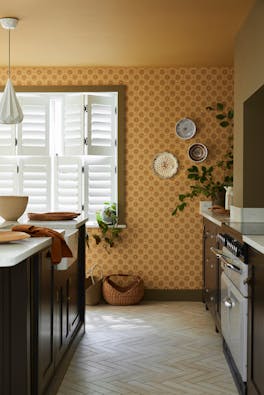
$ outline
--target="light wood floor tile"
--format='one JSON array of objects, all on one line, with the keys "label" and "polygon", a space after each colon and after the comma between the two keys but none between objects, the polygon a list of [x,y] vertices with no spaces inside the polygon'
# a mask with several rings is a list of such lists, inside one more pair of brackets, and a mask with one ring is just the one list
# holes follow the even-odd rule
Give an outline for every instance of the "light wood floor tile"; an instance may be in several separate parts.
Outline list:
[{"label": "light wood floor tile", "polygon": [[146,395],[238,395],[237,391],[222,351],[222,341],[220,335],[214,332],[214,325],[210,315],[201,303],[189,302],[147,302],[137,306],[119,306],[101,305],[93,307],[87,307],[86,318],[86,333],[76,351],[57,395]]}]

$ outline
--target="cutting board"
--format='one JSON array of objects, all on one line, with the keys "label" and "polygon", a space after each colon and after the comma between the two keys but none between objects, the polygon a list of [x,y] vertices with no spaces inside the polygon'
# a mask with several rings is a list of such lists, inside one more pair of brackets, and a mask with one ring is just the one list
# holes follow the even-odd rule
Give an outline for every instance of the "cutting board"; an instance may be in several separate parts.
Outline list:
[{"label": "cutting board", "polygon": [[56,221],[67,220],[71,220],[75,218],[80,215],[80,213],[68,212],[50,212],[46,213],[28,213],[28,217],[30,220],[45,221]]},{"label": "cutting board", "polygon": [[8,231],[0,231],[0,243],[8,243],[8,242],[20,240],[30,238],[30,235],[24,232]]}]

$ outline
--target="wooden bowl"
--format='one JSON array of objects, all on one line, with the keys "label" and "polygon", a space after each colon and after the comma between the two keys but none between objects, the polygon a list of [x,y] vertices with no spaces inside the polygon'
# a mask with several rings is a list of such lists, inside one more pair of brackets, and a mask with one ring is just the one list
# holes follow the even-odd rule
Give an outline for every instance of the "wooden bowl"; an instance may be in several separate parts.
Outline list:
[{"label": "wooden bowl", "polygon": [[24,213],[27,206],[28,200],[28,196],[9,196],[4,195],[0,196],[0,216],[4,218],[7,221],[17,221],[22,215]]}]

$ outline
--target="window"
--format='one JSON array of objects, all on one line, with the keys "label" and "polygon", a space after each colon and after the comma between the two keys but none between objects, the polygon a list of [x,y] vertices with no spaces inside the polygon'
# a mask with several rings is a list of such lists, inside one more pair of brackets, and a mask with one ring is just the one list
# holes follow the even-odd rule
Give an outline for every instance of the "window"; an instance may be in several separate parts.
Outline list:
[{"label": "window", "polygon": [[28,212],[62,211],[82,211],[89,216],[89,223],[94,223],[96,211],[103,208],[104,202],[109,201],[117,202],[119,221],[124,223],[124,86],[103,88],[95,87],[90,90],[78,91],[78,87],[72,87],[66,92],[53,91],[49,92],[22,92],[18,94],[24,114],[24,121],[18,125],[0,125],[0,194],[21,194],[29,196]]}]

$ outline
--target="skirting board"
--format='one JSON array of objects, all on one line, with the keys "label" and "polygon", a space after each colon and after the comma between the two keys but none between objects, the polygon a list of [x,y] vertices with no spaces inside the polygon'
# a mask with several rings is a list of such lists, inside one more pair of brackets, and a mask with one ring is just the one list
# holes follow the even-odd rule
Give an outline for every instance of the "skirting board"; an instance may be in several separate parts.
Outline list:
[{"label": "skirting board", "polygon": [[200,289],[195,290],[175,289],[145,289],[144,298],[144,300],[163,301],[202,301],[202,290]]}]

